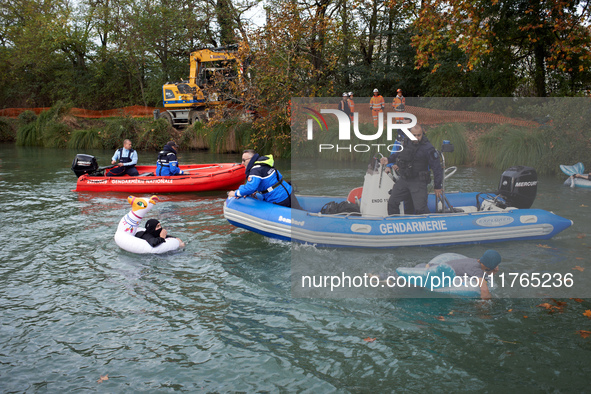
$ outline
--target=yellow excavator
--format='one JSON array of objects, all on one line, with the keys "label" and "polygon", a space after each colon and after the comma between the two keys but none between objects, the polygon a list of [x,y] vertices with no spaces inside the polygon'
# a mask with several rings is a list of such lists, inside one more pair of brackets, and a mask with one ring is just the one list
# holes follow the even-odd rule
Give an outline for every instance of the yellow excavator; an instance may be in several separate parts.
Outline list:
[{"label": "yellow excavator", "polygon": [[184,127],[199,121],[206,121],[211,117],[216,106],[231,103],[233,99],[227,87],[228,83],[233,81],[240,83],[243,71],[243,65],[239,58],[239,48],[237,44],[224,47],[200,49],[190,54],[190,80],[163,84],[163,102],[166,110],[158,115],[165,119],[174,127]]}]

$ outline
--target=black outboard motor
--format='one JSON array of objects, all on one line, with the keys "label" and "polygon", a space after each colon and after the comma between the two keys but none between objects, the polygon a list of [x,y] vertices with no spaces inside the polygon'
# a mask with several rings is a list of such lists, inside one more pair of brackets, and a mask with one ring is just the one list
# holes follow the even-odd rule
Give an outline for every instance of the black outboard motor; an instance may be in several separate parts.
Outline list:
[{"label": "black outboard motor", "polygon": [[72,164],[72,169],[75,173],[77,177],[79,177],[85,174],[90,174],[94,173],[99,169],[97,161],[95,157],[90,155],[82,154],[77,154]]},{"label": "black outboard motor", "polygon": [[522,209],[526,209],[531,207],[535,199],[537,191],[537,174],[535,169],[531,167],[521,166],[508,168],[501,176],[498,192],[496,193],[504,199],[508,206]]}]

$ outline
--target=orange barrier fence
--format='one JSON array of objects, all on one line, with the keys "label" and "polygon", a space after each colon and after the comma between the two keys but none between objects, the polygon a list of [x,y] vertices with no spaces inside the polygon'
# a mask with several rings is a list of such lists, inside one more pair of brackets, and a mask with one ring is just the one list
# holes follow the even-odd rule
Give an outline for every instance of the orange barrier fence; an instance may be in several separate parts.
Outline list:
[{"label": "orange barrier fence", "polygon": [[[466,111],[439,110],[406,105],[404,112],[412,114],[416,116],[419,123],[425,125],[430,125],[448,123],[466,123],[489,124],[507,124],[524,127],[539,127],[540,123],[534,121],[508,117],[502,115],[484,112]],[[368,103],[356,103],[355,108],[355,112],[359,114],[360,122],[371,122],[372,118],[372,114]],[[318,110],[325,108],[337,109],[337,105],[315,104],[309,105]],[[291,110],[295,113],[304,113],[303,108],[299,105],[297,105]],[[384,113],[395,112],[387,103]]]},{"label": "orange barrier fence", "polygon": [[[482,112],[439,110],[410,106],[406,106],[405,112],[414,114],[418,119],[419,123],[424,124],[457,123],[504,124],[527,127],[538,127],[540,123],[520,119],[507,117],[502,115]],[[162,113],[166,108],[160,108],[141,106],[130,106],[121,108],[108,110],[99,110],[99,111],[74,108],[70,109],[70,115],[85,118],[97,118],[129,116],[136,117],[152,117],[155,109],[159,109]],[[50,108],[9,108],[0,110],[0,116],[15,118],[25,111],[30,110],[38,114]],[[362,118],[371,119],[371,112],[369,107],[362,104],[358,104],[356,110]],[[387,107],[386,112],[391,111]]]},{"label": "orange barrier fence", "polygon": [[415,115],[419,121],[419,123],[426,124],[452,123],[509,124],[526,127],[537,127],[540,125],[538,122],[508,117],[502,115],[483,112],[459,111],[439,110],[416,107],[406,106],[406,111]]},{"label": "orange barrier fence", "polygon": [[[155,109],[157,109],[163,112],[165,108],[160,108],[141,106],[130,106],[126,107],[108,110],[90,110],[78,108],[71,108],[69,113],[73,116],[85,118],[94,118],[117,117],[127,116],[138,117],[152,117]],[[8,108],[0,110],[0,116],[15,118],[19,116],[23,112],[29,110],[35,112],[37,115],[44,111],[51,109],[49,108]]]}]

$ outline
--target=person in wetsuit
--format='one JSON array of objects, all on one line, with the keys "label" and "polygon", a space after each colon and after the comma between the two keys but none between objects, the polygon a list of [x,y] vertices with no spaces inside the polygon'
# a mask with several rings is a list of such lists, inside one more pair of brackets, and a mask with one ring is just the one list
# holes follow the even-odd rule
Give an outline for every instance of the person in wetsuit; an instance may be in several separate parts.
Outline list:
[{"label": "person in wetsuit", "polygon": [[166,229],[162,228],[160,222],[156,219],[150,219],[146,222],[145,231],[141,231],[137,232],[135,236],[139,238],[143,239],[151,245],[149,246],[156,247],[165,242],[167,238],[176,238],[179,242],[181,249],[185,246],[184,242],[178,238],[170,236],[168,236]]}]

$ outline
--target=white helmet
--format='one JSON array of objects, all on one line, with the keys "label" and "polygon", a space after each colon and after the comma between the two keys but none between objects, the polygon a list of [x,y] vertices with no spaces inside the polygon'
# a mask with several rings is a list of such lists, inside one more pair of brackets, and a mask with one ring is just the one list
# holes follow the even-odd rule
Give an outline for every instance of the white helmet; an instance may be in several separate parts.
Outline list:
[{"label": "white helmet", "polygon": [[373,90],[373,93],[378,93],[379,92],[377,88]]},{"label": "white helmet", "polygon": [[343,97],[346,97],[347,95],[346,91],[345,93],[344,91],[342,94]]},{"label": "white helmet", "polygon": [[348,92],[348,95],[351,96],[353,95],[353,92]]}]

